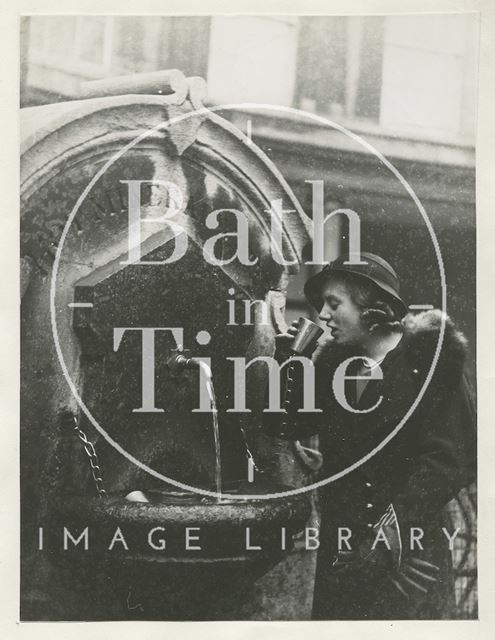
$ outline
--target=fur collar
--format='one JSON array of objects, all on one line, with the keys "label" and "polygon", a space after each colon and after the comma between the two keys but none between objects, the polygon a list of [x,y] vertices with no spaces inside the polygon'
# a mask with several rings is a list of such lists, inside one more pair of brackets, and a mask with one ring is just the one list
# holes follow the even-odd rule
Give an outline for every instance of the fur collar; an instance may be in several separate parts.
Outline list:
[{"label": "fur collar", "polygon": [[460,330],[458,330],[451,319],[439,309],[435,309],[415,314],[407,314],[402,322],[404,329],[404,345],[406,357],[411,366],[425,376],[430,367],[437,346],[443,319],[445,322],[445,329],[440,353],[435,372],[435,377],[441,377],[453,380],[459,379],[462,373],[467,352],[467,340]]}]

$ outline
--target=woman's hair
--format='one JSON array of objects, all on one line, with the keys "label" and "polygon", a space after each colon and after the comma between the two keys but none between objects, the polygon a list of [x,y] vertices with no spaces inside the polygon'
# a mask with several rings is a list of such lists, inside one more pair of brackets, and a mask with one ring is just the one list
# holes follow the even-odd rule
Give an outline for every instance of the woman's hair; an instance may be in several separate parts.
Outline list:
[{"label": "woman's hair", "polygon": [[370,332],[399,332],[403,330],[402,317],[400,306],[393,297],[385,292],[373,282],[348,272],[332,273],[332,279],[340,283],[347,291],[351,299],[357,306],[361,308],[361,317],[367,323]]}]

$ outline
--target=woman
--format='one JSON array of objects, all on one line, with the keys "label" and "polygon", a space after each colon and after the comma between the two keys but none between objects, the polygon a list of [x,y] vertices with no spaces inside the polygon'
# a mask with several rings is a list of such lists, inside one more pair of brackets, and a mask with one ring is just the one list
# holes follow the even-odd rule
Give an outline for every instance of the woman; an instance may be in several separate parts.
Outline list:
[{"label": "woman", "polygon": [[[465,339],[446,317],[443,341],[430,383],[422,389],[431,369],[442,325],[442,313],[436,310],[410,315],[400,296],[398,278],[391,266],[375,254],[361,253],[361,264],[348,264],[348,256],[336,259],[305,284],[305,294],[329,330],[329,344],[314,355],[316,382],[316,406],[323,412],[310,414],[297,412],[302,405],[301,381],[296,368],[286,392],[285,415],[265,413],[265,426],[272,436],[301,439],[318,432],[324,461],[320,478],[327,478],[368,456],[357,468],[321,488],[319,495],[321,521],[313,606],[313,619],[413,619],[450,617],[454,604],[453,581],[449,537],[453,537],[443,518],[444,505],[475,478],[475,427],[473,402],[464,373]],[[277,337],[276,359],[284,361],[296,329],[293,325],[287,334]],[[407,420],[395,436],[385,441],[407,414]],[[338,528],[351,538],[338,544]],[[335,383],[336,375],[342,377],[347,376],[340,386]]]}]

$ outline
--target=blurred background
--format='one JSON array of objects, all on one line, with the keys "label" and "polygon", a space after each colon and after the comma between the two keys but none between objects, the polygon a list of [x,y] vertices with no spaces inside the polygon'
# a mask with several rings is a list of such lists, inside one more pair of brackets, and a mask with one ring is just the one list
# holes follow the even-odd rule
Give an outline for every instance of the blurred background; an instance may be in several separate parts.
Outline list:
[{"label": "blurred background", "polygon": [[[326,117],[360,135],[393,162],[424,204],[440,243],[449,286],[449,310],[474,346],[475,280],[475,205],[474,154],[477,66],[478,28],[477,14],[365,16],[182,16],[38,16],[22,18],[21,107],[77,99],[81,81],[173,68],[208,80],[208,104],[259,103],[292,107]],[[363,230],[363,249],[381,252],[397,268],[408,302],[440,304],[438,287],[428,290],[430,278],[411,278],[414,262],[424,273],[437,264],[425,226],[408,194],[366,149],[327,126],[283,111],[239,109],[222,113],[246,132],[272,158],[297,195],[307,214],[312,217],[310,180],[325,181],[325,212],[348,207],[360,213]],[[345,216],[335,216],[333,233],[328,233],[328,258],[339,251],[346,239]],[[308,265],[292,287],[288,306],[297,314],[305,309],[300,287],[311,271]],[[474,352],[469,369],[474,377]]]},{"label": "blurred background", "polygon": [[[77,99],[81,81],[174,68],[190,76],[202,76],[208,83],[208,105],[258,103],[295,108],[325,117],[361,136],[391,162],[413,188],[427,212],[442,252],[448,289],[448,312],[467,336],[470,346],[468,372],[475,387],[476,299],[475,154],[478,25],[477,14],[377,16],[99,16],[30,16],[21,19],[21,107],[26,107]],[[307,181],[323,180],[325,213],[346,207],[360,213],[363,250],[377,252],[393,264],[401,278],[403,296],[409,304],[440,304],[439,270],[429,234],[415,204],[396,178],[369,151],[341,132],[304,116],[280,110],[241,106],[221,113],[256,141],[277,166],[298,197],[307,215],[312,216],[312,187]],[[453,617],[468,618],[477,617],[476,560],[476,487],[471,487],[449,505],[448,515],[453,526],[461,526],[454,553],[457,605]],[[326,256],[331,259],[347,247],[348,232],[346,215],[334,215],[325,234]],[[310,315],[301,288],[314,268],[307,264],[289,286],[287,321],[301,314]]]}]

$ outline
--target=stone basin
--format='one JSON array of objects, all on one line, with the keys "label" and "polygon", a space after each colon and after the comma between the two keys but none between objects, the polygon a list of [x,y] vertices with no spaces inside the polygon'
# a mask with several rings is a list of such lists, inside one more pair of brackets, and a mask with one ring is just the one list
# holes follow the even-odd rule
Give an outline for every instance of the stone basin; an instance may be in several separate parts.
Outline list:
[{"label": "stone basin", "polygon": [[[181,491],[152,489],[143,491],[150,502],[129,502],[123,494],[113,494],[105,498],[68,496],[58,501],[56,521],[78,536],[84,527],[89,527],[89,551],[71,547],[58,556],[65,566],[72,561],[75,571],[87,570],[88,562],[97,563],[106,574],[126,610],[126,616],[138,619],[215,619],[219,614],[219,607],[226,607],[222,616],[227,619],[234,602],[239,603],[255,582],[288,554],[293,547],[293,536],[303,529],[310,515],[311,507],[308,493],[270,499],[216,499]],[[264,494],[285,491],[290,488],[259,481],[253,484],[242,482],[223,487],[224,492],[233,494]],[[120,542],[116,542],[110,552],[109,547],[118,527],[124,537],[128,549]],[[190,549],[186,548],[186,528],[190,534]],[[149,535],[157,548],[153,548],[149,543]]]},{"label": "stone basin", "polygon": [[[253,551],[245,547],[261,547],[255,550],[256,555],[271,556],[290,549],[292,536],[303,529],[310,515],[310,503],[308,494],[300,494],[278,498],[255,498],[256,494],[263,495],[286,491],[291,488],[264,481],[254,483],[236,482],[223,487],[223,491],[231,496],[218,499],[193,493],[166,489],[152,489],[142,491],[149,502],[131,502],[122,494],[111,494],[105,498],[68,496],[60,499],[57,506],[58,518],[63,526],[76,530],[87,526],[93,535],[96,548],[107,549],[116,529],[120,527],[129,548],[128,556],[144,555],[150,560],[162,562],[173,557],[209,558],[237,557]],[[190,535],[198,536],[202,540],[191,544],[202,548],[193,552],[186,549],[185,537],[187,528],[191,528]],[[157,549],[153,546],[161,546],[159,538],[166,538],[166,549]],[[124,545],[117,543],[113,549],[118,556]],[[235,494],[242,495],[250,494],[250,498],[235,499]],[[154,536],[153,544],[149,544],[148,535]],[[163,531],[149,532],[158,527],[163,527]]]}]

